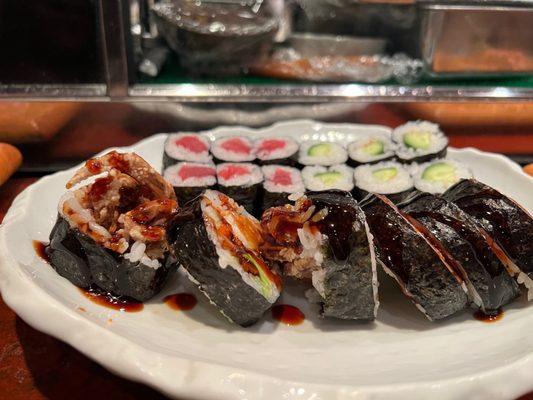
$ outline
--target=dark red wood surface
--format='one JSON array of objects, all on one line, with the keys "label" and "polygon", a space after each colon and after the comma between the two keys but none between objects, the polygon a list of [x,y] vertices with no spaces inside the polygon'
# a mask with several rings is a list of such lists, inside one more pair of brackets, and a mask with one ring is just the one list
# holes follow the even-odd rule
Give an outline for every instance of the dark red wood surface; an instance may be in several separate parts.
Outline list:
[{"label": "dark red wood surface", "polygon": [[[66,399],[164,399],[165,397],[145,386],[117,377],[78,352],[70,346],[32,328],[19,318],[0,300],[0,399],[21,400]],[[71,161],[79,160],[110,146],[131,144],[142,138],[143,134],[132,133],[131,118],[135,112],[127,105],[89,105],[84,114],[74,121],[50,143],[23,147],[27,162],[51,162],[57,159]],[[488,150],[498,150],[496,146],[509,140],[504,130],[489,133],[488,137],[480,128],[472,136],[458,129],[454,129],[450,139],[453,145],[471,145]],[[394,126],[406,120],[404,116],[383,105],[370,106],[356,116],[359,122],[382,123]],[[14,197],[37,179],[33,177],[18,177],[10,180],[0,187],[0,222],[4,216]],[[508,148],[520,153],[533,153],[533,127],[511,131],[518,141],[512,145],[507,144]],[[143,125],[147,133],[169,129],[167,124],[158,125]],[[533,400],[532,392],[519,400]],[[143,130],[137,125],[134,130]]]}]

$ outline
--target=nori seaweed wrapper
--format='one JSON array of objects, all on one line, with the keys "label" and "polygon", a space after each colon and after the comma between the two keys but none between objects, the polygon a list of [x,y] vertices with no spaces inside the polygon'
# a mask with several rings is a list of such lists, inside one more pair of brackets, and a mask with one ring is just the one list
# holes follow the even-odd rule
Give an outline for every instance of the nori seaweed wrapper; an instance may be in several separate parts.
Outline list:
[{"label": "nori seaweed wrapper", "polygon": [[469,179],[461,181],[442,194],[443,198],[452,202],[476,220],[498,244],[517,267],[533,279],[533,219],[528,213],[516,203],[496,190],[474,179]]},{"label": "nori seaweed wrapper", "polygon": [[321,268],[324,274],[323,284],[324,292],[321,302],[322,309],[321,314],[325,317],[332,317],[342,319],[373,320],[375,317],[377,293],[377,280],[375,266],[375,262],[366,228],[365,215],[357,203],[348,192],[340,191],[325,191],[323,192],[309,192],[306,197],[311,200],[317,211],[324,209],[328,210],[327,214],[317,225],[320,233],[327,236],[326,242],[323,247],[324,257]]},{"label": "nori seaweed wrapper", "polygon": [[180,162],[185,161],[183,160],[179,160],[174,158],[167,154],[166,150],[164,150],[163,153],[162,168],[162,172],[170,166],[174,165]]},{"label": "nori seaweed wrapper", "polygon": [[398,162],[405,164],[418,163],[422,163],[441,158],[445,158],[445,157],[447,153],[447,146],[444,147],[444,148],[434,153],[424,155],[412,158],[403,158],[396,154],[396,158]]},{"label": "nori seaweed wrapper", "polygon": [[[413,194],[420,193],[417,189],[413,188],[399,192],[390,194],[384,194],[388,199],[395,204],[401,203],[403,201],[407,198],[413,195]],[[353,197],[360,201],[373,194],[363,189],[361,189],[356,186],[352,191]]]},{"label": "nori seaweed wrapper", "polygon": [[180,187],[174,186],[174,191],[176,195],[179,206],[186,203],[197,197],[201,194],[207,189],[212,188],[211,186]]},{"label": "nori seaweed wrapper", "polygon": [[244,281],[239,273],[229,265],[221,269],[215,246],[208,236],[202,214],[200,202],[202,197],[198,197],[178,210],[178,212],[171,222],[167,235],[172,251],[179,263],[185,269],[192,279],[191,279],[216,307],[229,319],[235,323],[245,327],[256,323],[272,305],[268,300]]},{"label": "nori seaweed wrapper", "polygon": [[389,156],[391,157],[387,157],[379,159],[366,162],[360,162],[356,160],[355,160],[349,156],[347,163],[350,167],[355,168],[362,165],[371,165],[387,161],[398,161],[396,156],[394,155]]},{"label": "nori seaweed wrapper", "polygon": [[241,205],[245,208],[247,212],[255,216],[260,212],[259,208],[260,198],[262,187],[262,182],[253,185],[243,186],[230,186],[218,185],[218,190],[231,198]]},{"label": "nori seaweed wrapper", "polygon": [[280,165],[293,167],[297,168],[299,165],[297,157],[298,155],[298,150],[296,150],[293,155],[287,157],[268,160],[262,160],[258,158],[257,159],[256,161],[258,165],[262,166],[269,165]]},{"label": "nori seaweed wrapper", "polygon": [[400,205],[401,210],[414,218],[425,227],[434,238],[440,242],[446,252],[456,260],[465,276],[470,282],[482,302],[478,305],[486,312],[494,312],[518,296],[520,292],[517,284],[491,249],[486,237],[471,217],[466,214],[455,205],[439,197],[427,193],[423,193],[413,197],[405,203]]},{"label": "nori seaweed wrapper", "polygon": [[462,279],[448,269],[431,246],[424,238],[399,212],[396,208],[385,201],[382,196],[369,196],[361,205],[373,235],[378,257],[387,272],[392,273],[401,286],[403,292],[422,308],[427,317],[433,320],[445,318],[465,308],[468,299],[462,284]]},{"label": "nori seaweed wrapper", "polygon": [[271,192],[266,190],[263,185],[261,204],[261,214],[269,208],[274,207],[281,206],[290,203],[289,199],[290,193],[282,192]]},{"label": "nori seaweed wrapper", "polygon": [[85,288],[95,285],[101,289],[116,296],[125,296],[138,301],[146,301],[159,292],[171,273],[177,266],[172,257],[168,256],[159,262],[163,263],[157,270],[140,263],[132,263],[116,253],[99,245],[90,238],[77,230],[71,228],[68,222],[59,215],[56,223],[51,232],[49,250],[51,265],[59,274],[78,287]]}]

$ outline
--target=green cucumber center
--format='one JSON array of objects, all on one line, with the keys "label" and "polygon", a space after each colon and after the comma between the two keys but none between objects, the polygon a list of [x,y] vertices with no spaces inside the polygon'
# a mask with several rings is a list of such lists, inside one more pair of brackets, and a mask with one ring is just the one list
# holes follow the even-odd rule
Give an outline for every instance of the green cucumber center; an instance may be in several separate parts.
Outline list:
[{"label": "green cucumber center", "polygon": [[340,172],[336,171],[330,171],[326,172],[317,173],[313,176],[318,179],[325,185],[333,185],[338,182],[341,178],[342,176]]},{"label": "green cucumber center", "polygon": [[316,144],[312,146],[308,149],[308,155],[314,157],[327,156],[331,155],[332,149],[331,150],[331,145],[327,143],[319,143],[321,144]]},{"label": "green cucumber center", "polygon": [[426,131],[412,131],[405,134],[403,139],[406,146],[415,149],[428,150],[430,147],[432,139],[431,133]]},{"label": "green cucumber center", "polygon": [[372,172],[372,176],[377,180],[381,182],[385,182],[393,179],[398,173],[398,171],[396,167],[386,167],[388,168],[383,168],[376,170]]},{"label": "green cucumber center", "polygon": [[373,156],[384,154],[384,144],[381,140],[377,139],[371,139],[362,147],[362,151],[367,154]]},{"label": "green cucumber center", "polygon": [[423,172],[421,178],[425,180],[433,182],[438,182],[453,183],[457,180],[456,173],[456,167],[450,164],[443,162],[437,162],[427,167]]}]

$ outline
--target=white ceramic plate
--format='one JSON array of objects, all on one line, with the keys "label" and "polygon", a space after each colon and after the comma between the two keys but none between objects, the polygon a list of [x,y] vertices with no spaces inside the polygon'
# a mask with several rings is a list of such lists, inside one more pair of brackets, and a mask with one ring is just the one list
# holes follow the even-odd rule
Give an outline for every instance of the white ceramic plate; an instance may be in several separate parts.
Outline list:
[{"label": "white ceramic plate", "polygon": [[[469,311],[440,323],[430,323],[407,301],[389,281],[381,281],[381,306],[376,323],[367,324],[317,319],[316,310],[303,299],[300,288],[289,287],[280,301],[298,306],[307,315],[304,324],[290,327],[278,324],[267,315],[260,323],[249,329],[232,326],[199,295],[199,305],[189,313],[170,310],[161,300],[165,295],[179,291],[196,291],[178,274],[159,296],[147,303],[141,313],[123,313],[99,306],[86,299],[75,287],[55,273],[50,266],[37,257],[32,247],[32,240],[46,241],[56,216],[56,204],[73,169],[43,178],[19,195],[6,216],[0,231],[0,288],[5,302],[32,326],[68,343],[117,374],[148,384],[172,396],[201,399],[327,399],[380,398],[415,399],[513,398],[533,389],[533,307],[520,300],[506,308],[504,318],[497,323],[487,324],[473,319]],[[451,150],[450,156],[469,165],[477,178],[513,197],[531,212],[533,208],[533,180],[523,173],[518,166],[503,156],[471,149]],[[266,132],[343,140],[370,130],[388,130],[383,127],[315,123],[310,121],[293,121],[265,129]],[[158,168],[160,164],[164,136],[159,134],[122,151],[136,151]],[[211,137],[228,132],[256,132],[242,127],[218,129],[209,133]]]}]

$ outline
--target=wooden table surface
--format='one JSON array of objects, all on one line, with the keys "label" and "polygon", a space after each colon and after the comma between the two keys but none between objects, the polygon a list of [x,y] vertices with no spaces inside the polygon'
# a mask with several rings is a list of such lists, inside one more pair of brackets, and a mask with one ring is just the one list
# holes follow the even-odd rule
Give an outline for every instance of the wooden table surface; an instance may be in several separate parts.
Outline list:
[{"label": "wooden table surface", "polygon": [[[68,345],[57,340],[32,328],[18,317],[0,300],[0,399],[21,400],[64,399],[164,399],[165,397],[150,388],[115,376]],[[0,187],[0,223],[15,196],[38,178],[32,177],[19,177],[11,179]],[[118,144],[105,139],[97,143],[93,140],[79,151],[80,155],[84,151],[91,154],[111,145],[120,145],[129,144],[139,139],[126,133],[121,124],[114,127],[105,129],[106,138],[115,134],[120,139]],[[374,122],[376,110],[383,119],[387,111],[379,107],[373,111],[365,111],[359,118],[365,122]],[[483,137],[479,136],[469,142],[465,139],[461,139],[467,144],[472,144],[483,148]],[[495,138],[491,135],[487,142],[489,147],[505,141],[502,137]],[[515,134],[531,146],[531,136],[519,132]],[[391,125],[401,122],[402,118],[389,114],[389,120]],[[80,128],[86,130],[92,119],[88,121],[81,119]],[[519,399],[522,400],[533,400],[533,392]],[[37,150],[31,147],[24,152],[26,156]],[[60,154],[62,150],[54,147],[53,151]],[[93,123],[104,131],[100,123]],[[96,110],[98,106],[91,106]]]}]

